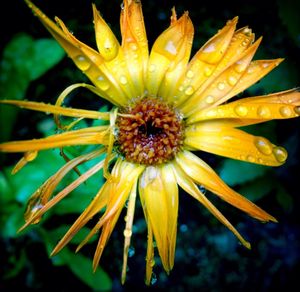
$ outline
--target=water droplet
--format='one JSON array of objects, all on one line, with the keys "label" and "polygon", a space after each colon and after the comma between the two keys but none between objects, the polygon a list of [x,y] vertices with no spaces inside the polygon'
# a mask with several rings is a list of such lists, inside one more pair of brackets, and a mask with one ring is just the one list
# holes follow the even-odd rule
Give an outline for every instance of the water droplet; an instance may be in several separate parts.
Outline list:
[{"label": "water droplet", "polygon": [[211,76],[212,72],[213,71],[209,68],[207,66],[204,70],[204,75],[207,77]]},{"label": "water droplet", "polygon": [[295,113],[298,115],[300,115],[300,106],[296,106],[294,109]]},{"label": "water droplet", "polygon": [[237,71],[235,72],[242,73],[247,67],[248,63],[242,60],[237,61],[234,65],[234,69]]},{"label": "water droplet", "polygon": [[278,162],[282,163],[286,161],[288,155],[286,150],[283,147],[277,146],[273,148],[273,153],[275,157]]},{"label": "water droplet", "polygon": [[194,90],[192,86],[188,86],[185,91],[185,94],[188,95],[192,95],[194,92]]},{"label": "water droplet", "polygon": [[252,155],[248,155],[247,158],[248,161],[252,163],[255,162],[255,159]]},{"label": "water droplet", "polygon": [[245,39],[242,43],[242,46],[246,47],[249,43],[249,39]]},{"label": "water droplet", "polygon": [[89,61],[85,56],[80,55],[78,56],[74,59],[74,60],[79,69],[83,71],[86,71],[90,66],[91,65]]},{"label": "water droplet", "polygon": [[206,188],[202,185],[201,185],[198,187],[200,191],[202,194],[206,194]]},{"label": "water droplet", "polygon": [[179,90],[181,93],[184,89],[185,88],[181,85],[179,88]]},{"label": "water droplet", "polygon": [[177,51],[176,46],[175,46],[173,41],[169,40],[166,45],[165,48],[165,50],[169,53],[173,55],[176,55],[177,53]]},{"label": "water droplet", "polygon": [[124,235],[124,237],[131,237],[132,233],[132,230],[128,229],[125,229],[123,233]]},{"label": "water droplet", "polygon": [[254,142],[255,145],[258,150],[263,154],[267,155],[271,155],[272,151],[272,147],[273,148],[270,142],[266,139],[262,137],[257,137]]},{"label": "water droplet", "polygon": [[102,76],[98,76],[98,78],[96,78],[94,82],[97,87],[104,91],[108,90],[110,86],[109,82]]},{"label": "water droplet", "polygon": [[286,118],[291,117],[292,113],[292,109],[291,111],[290,107],[286,106],[282,106],[279,110],[280,114],[284,117]]},{"label": "water droplet", "polygon": [[150,262],[150,266],[153,267],[154,267],[155,263],[156,263],[154,259],[153,258]]},{"label": "water droplet", "polygon": [[237,83],[237,79],[233,76],[229,76],[228,81],[228,83],[232,86],[233,86]]},{"label": "water droplet", "polygon": [[194,72],[192,70],[188,70],[186,74],[187,78],[193,78],[194,76]]},{"label": "water droplet", "polygon": [[215,101],[215,98],[213,96],[209,95],[205,98],[206,103],[211,104]]},{"label": "water droplet", "polygon": [[127,83],[127,78],[126,77],[122,75],[120,78],[120,83],[124,85],[128,84]]},{"label": "water droplet", "polygon": [[149,67],[149,72],[154,72],[156,69],[156,65],[155,64],[151,64]]},{"label": "water droplet", "polygon": [[215,45],[214,43],[210,43],[206,45],[202,51],[204,53],[211,53],[215,51],[216,50]]},{"label": "water droplet", "polygon": [[252,30],[250,28],[246,27],[247,28],[244,28],[242,32],[247,36],[251,36]]},{"label": "water droplet", "polygon": [[153,285],[157,282],[157,277],[155,273],[153,272],[151,276],[150,284]]},{"label": "water droplet", "polygon": [[243,117],[247,115],[248,111],[247,107],[242,105],[237,105],[234,109],[234,110],[238,116],[242,116]]},{"label": "water droplet", "polygon": [[130,257],[134,256],[135,252],[135,248],[130,246],[128,250],[128,257]]},{"label": "water droplet", "polygon": [[136,51],[138,48],[136,44],[132,43],[130,45],[131,50]]},{"label": "water droplet", "polygon": [[267,118],[271,116],[271,114],[270,109],[266,106],[260,106],[259,108],[258,106],[257,113],[260,117]]},{"label": "water droplet", "polygon": [[219,82],[217,86],[219,90],[224,90],[225,89],[225,85],[224,82]]}]

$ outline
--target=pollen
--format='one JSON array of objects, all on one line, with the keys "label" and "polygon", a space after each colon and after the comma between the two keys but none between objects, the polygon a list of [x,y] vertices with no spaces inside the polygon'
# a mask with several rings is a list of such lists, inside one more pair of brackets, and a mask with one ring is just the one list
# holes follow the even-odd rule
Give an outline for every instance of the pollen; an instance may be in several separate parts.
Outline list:
[{"label": "pollen", "polygon": [[183,145],[184,135],[184,122],[180,114],[165,102],[157,98],[151,98],[145,97],[133,103],[120,111],[116,123],[118,130],[115,144],[118,150],[124,157],[127,161],[147,165],[157,165],[172,160],[179,151]]}]

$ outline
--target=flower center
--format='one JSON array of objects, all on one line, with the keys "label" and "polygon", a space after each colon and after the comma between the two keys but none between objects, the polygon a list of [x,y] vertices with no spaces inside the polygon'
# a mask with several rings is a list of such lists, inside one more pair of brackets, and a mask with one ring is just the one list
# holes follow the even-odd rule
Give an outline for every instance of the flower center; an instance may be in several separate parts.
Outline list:
[{"label": "flower center", "polygon": [[118,128],[118,132],[115,144],[118,148],[120,153],[129,161],[140,164],[151,165],[160,164],[173,159],[183,144],[184,134],[184,123],[178,112],[177,112],[165,102],[159,99],[146,97],[141,99],[129,106],[121,110],[116,122]]}]

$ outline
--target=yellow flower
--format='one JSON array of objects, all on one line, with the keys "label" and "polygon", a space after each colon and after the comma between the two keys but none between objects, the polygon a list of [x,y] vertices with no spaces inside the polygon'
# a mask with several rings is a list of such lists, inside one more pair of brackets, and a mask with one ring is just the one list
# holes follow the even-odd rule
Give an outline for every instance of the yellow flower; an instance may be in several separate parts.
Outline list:
[{"label": "yellow flower", "polygon": [[[250,248],[249,244],[213,204],[208,199],[198,186],[203,186],[231,205],[264,222],[271,221],[276,222],[275,218],[227,186],[207,164],[192,152],[198,150],[248,162],[271,166],[280,166],[287,158],[286,150],[273,144],[266,139],[246,133],[240,127],[272,120],[298,117],[300,113],[300,93],[295,89],[267,95],[241,99],[228,103],[227,101],[259,80],[280,63],[283,59],[251,61],[262,39],[254,40],[254,33],[247,27],[236,30],[237,18],[231,20],[197,52],[190,61],[190,55],[194,31],[192,22],[186,12],[178,19],[173,8],[170,26],[157,38],[149,54],[147,40],[140,1],[124,0],[120,18],[122,39],[121,45],[93,4],[95,32],[98,50],[93,49],[76,39],[60,19],[56,18],[56,25],[29,1],[25,1],[35,14],[65,50],[76,65],[89,78],[93,85],[80,83],[69,86],[58,98],[55,105],[26,101],[5,100],[1,103],[53,114],[57,125],[63,132],[46,138],[26,141],[7,142],[0,145],[0,152],[25,152],[24,156],[15,167],[15,172],[35,158],[40,150],[76,145],[95,145],[95,149],[71,160],[66,157],[66,164],[53,175],[34,193],[29,201],[25,215],[26,222],[21,229],[40,221],[43,214],[91,176],[102,169],[106,180],[93,199],[53,250],[52,256],[60,251],[87,222],[97,214],[101,213],[99,220],[84,241],[79,245],[78,250],[96,233],[101,231],[94,257],[93,268],[97,267],[104,249],[127,199],[128,204],[124,236],[125,240],[122,279],[123,284],[126,276],[127,256],[131,238],[136,196],[140,197],[148,228],[146,260],[146,283],[149,284],[154,264],[154,241],[163,266],[167,273],[173,268],[177,228],[178,204],[178,186],[202,204],[222,223],[229,228],[245,247]],[[63,107],[64,100],[70,92],[79,87],[83,87],[113,104],[111,112],[103,112]],[[98,157],[103,159],[55,195],[56,187],[66,174],[79,165]],[[106,125],[73,130],[74,125],[82,119],[98,119],[107,121]],[[60,116],[78,118],[68,125],[61,123]]]}]

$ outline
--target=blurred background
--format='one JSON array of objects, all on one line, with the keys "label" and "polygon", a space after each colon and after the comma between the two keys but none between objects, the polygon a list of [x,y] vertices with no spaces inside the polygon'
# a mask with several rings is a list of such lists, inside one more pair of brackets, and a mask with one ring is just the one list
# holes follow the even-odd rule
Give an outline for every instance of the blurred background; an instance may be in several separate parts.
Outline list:
[{"label": "blurred background", "polygon": [[[123,236],[125,208],[104,252],[99,269],[93,275],[91,261],[96,244],[96,237],[75,256],[74,249],[88,231],[87,227],[57,256],[50,258],[49,254],[56,243],[89,202],[103,181],[101,174],[92,178],[49,212],[40,223],[17,235],[17,231],[24,222],[23,215],[28,197],[65,162],[57,151],[45,151],[13,177],[9,172],[21,156],[17,154],[0,155],[0,291],[12,291],[20,289],[24,291],[71,291],[75,289],[83,291],[130,291],[134,289],[150,290],[155,289],[175,291],[272,291],[299,291],[300,230],[299,221],[300,205],[299,192],[300,156],[300,119],[278,121],[247,128],[249,132],[265,136],[274,143],[285,147],[289,153],[288,161],[280,168],[270,168],[225,159],[203,153],[198,155],[212,166],[231,187],[243,194],[278,219],[279,223],[262,224],[219,200],[207,191],[206,194],[252,245],[250,252],[241,246],[234,236],[199,204],[182,191],[180,195],[177,247],[174,268],[168,277],[165,273],[157,256],[151,286],[145,287],[144,282],[147,233],[141,205],[137,202],[132,241],[129,253],[127,280],[123,287],[120,283],[123,248]],[[189,0],[181,1],[177,0],[151,1],[143,0],[143,9],[150,47],[156,38],[169,24],[171,9],[174,5],[179,16],[188,9],[195,28],[193,54],[230,19],[239,15],[238,27],[249,25],[255,32],[257,38],[262,35],[263,41],[254,59],[272,59],[282,57],[286,60],[261,81],[245,91],[239,97],[267,94],[299,86],[300,66],[300,2],[291,0],[245,1],[210,1],[200,2]],[[77,82],[89,82],[51,37],[43,26],[22,1],[8,1],[0,12],[0,99],[24,99],[53,103],[65,87]],[[40,113],[0,105],[0,141],[40,138],[55,133],[56,129],[51,116]],[[50,0],[35,0],[36,4],[51,18],[58,16],[79,39],[96,48],[93,29],[91,1],[81,0],[68,1]],[[96,6],[119,38],[119,16],[121,1],[108,1],[94,0]],[[105,105],[103,101],[86,91],[78,90],[71,98],[72,106],[98,110]],[[71,152],[76,155],[85,149],[76,146]],[[72,175],[63,182],[71,181],[77,174]]]}]

